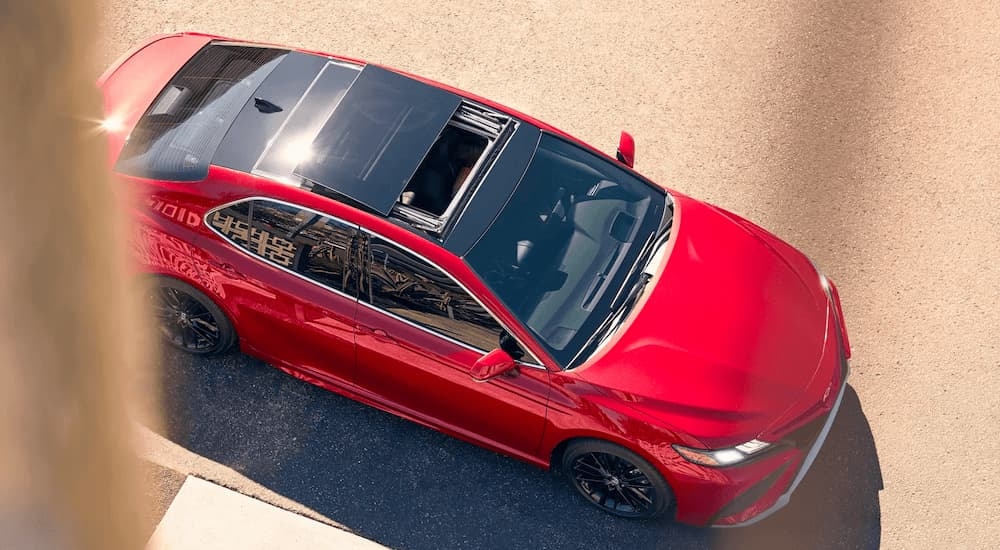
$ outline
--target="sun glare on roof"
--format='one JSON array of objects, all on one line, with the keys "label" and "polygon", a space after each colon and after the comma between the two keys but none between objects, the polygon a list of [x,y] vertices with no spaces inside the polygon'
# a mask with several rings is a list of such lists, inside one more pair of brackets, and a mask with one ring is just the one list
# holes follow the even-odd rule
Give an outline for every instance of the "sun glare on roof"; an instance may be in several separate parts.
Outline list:
[{"label": "sun glare on roof", "polygon": [[293,165],[312,160],[314,151],[311,138],[300,138],[290,141],[282,147],[281,154],[284,160]]}]

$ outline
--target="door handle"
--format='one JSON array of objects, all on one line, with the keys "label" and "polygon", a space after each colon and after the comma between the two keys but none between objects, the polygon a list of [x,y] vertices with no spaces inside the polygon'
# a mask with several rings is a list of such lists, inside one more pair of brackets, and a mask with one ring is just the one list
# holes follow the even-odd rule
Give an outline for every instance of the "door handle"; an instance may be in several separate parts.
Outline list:
[{"label": "door handle", "polygon": [[386,330],[381,328],[358,325],[361,332],[367,333],[379,340],[384,341],[394,341],[394,338],[389,335]]}]

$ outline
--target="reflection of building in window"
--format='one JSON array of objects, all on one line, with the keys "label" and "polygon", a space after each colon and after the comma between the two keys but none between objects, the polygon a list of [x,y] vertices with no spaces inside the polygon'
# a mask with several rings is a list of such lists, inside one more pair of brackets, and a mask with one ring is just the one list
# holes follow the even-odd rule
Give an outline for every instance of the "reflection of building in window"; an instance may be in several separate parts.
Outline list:
[{"label": "reflection of building in window", "polygon": [[372,304],[398,316],[481,350],[488,351],[497,347],[501,328],[493,317],[445,273],[389,243],[373,237],[371,267],[370,271]]},{"label": "reflection of building in window", "polygon": [[264,231],[257,228],[252,228],[250,236],[250,247],[253,252],[266,259],[288,268],[293,266],[295,255],[295,244],[287,240]]},{"label": "reflection of building in window", "polygon": [[213,213],[211,222],[212,226],[219,230],[221,233],[238,244],[245,246],[248,244],[248,226],[247,222],[230,215],[225,214],[220,211]]},{"label": "reflection of building in window", "polygon": [[292,268],[295,257],[295,243],[258,228],[250,229],[247,222],[226,214],[220,211],[213,214],[211,224],[228,238],[259,256],[287,268]]}]

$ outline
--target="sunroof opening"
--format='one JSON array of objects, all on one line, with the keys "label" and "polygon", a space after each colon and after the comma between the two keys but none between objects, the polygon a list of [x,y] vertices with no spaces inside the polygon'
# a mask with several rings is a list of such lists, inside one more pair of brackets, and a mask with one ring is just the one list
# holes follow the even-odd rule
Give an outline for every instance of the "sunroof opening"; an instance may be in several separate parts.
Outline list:
[{"label": "sunroof opening", "polygon": [[311,154],[301,160],[292,173],[384,215],[388,215],[435,140],[460,106],[461,100],[457,95],[376,66],[368,65],[363,69],[311,143]]},{"label": "sunroof opening", "polygon": [[393,209],[395,216],[432,233],[440,234],[446,231],[449,220],[458,215],[475,191],[484,174],[489,168],[512,129],[512,119],[485,107],[464,100],[439,134],[428,152],[399,196]]},{"label": "sunroof opening", "polygon": [[402,193],[398,202],[437,216],[443,215],[470,175],[485,151],[490,141],[485,137],[450,124],[441,133]]}]

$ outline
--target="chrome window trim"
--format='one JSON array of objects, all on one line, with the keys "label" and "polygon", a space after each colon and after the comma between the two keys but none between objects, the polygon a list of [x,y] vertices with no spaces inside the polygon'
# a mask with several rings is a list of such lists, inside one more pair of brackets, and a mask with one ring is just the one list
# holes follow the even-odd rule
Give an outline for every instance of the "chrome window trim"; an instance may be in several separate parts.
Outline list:
[{"label": "chrome window trim", "polygon": [[235,249],[252,259],[256,260],[290,274],[346,298],[408,324],[423,331],[476,352],[485,354],[492,350],[483,350],[455,339],[429,327],[418,324],[361,299],[359,290],[359,296],[352,296],[265,258],[256,255],[244,248],[211,225],[209,217],[222,210],[244,202],[265,201],[301,209],[330,219],[354,228],[370,236],[374,236],[396,246],[438,270],[476,301],[519,345],[534,362],[519,360],[518,365],[539,369],[548,370],[527,346],[469,289],[439,265],[420,254],[392,239],[356,224],[327,213],[291,202],[264,196],[252,196],[231,201],[208,210],[203,217],[203,222],[207,228],[219,236],[227,243],[233,245]]},{"label": "chrome window trim", "polygon": [[[358,304],[362,305],[372,310],[385,315],[410,326],[450,342],[471,351],[485,355],[488,352],[444,334],[438,331],[420,324],[370,303],[359,299]],[[545,370],[544,367],[531,363],[516,361],[520,364],[527,367],[538,368]]]}]

